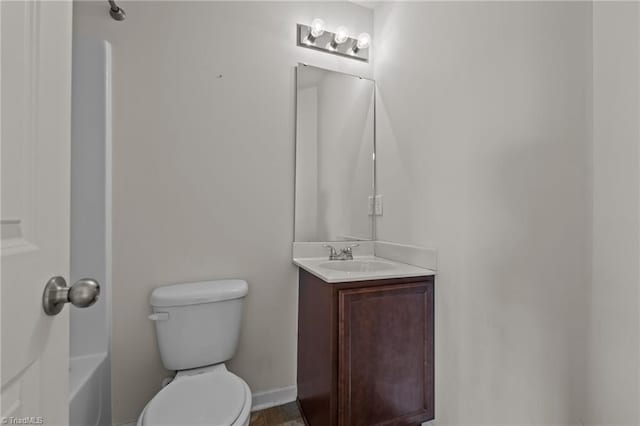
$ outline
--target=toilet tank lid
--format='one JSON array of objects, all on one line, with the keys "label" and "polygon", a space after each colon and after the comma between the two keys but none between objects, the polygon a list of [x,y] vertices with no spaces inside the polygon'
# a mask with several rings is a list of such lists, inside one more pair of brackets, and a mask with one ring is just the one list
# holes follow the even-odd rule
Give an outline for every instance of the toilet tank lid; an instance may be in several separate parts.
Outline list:
[{"label": "toilet tank lid", "polygon": [[183,306],[215,302],[235,299],[245,297],[248,291],[248,285],[246,281],[233,279],[234,280],[222,280],[204,281],[169,285],[156,288],[152,293],[150,302],[152,306],[157,307]]}]

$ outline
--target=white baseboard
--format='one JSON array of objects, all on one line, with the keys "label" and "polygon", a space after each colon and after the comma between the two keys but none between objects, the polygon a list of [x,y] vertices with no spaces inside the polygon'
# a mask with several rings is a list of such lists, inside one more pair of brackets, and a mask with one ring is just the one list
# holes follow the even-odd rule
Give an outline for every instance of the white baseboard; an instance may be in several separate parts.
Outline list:
[{"label": "white baseboard", "polygon": [[254,393],[252,397],[252,406],[251,410],[252,412],[284,404],[295,401],[297,396],[297,387],[293,385],[286,387],[273,389]]}]

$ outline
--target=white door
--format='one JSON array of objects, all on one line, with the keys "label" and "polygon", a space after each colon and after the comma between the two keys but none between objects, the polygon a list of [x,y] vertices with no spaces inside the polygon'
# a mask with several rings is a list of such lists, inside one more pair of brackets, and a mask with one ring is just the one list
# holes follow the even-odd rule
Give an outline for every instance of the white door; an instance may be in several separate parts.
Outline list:
[{"label": "white door", "polygon": [[[69,307],[56,316],[47,316],[42,309],[42,295],[45,284],[53,276],[69,277],[70,114],[72,6],[71,1],[0,1],[1,35],[0,89],[1,105],[1,279],[0,298],[1,320],[1,369],[0,410],[3,417],[33,417],[27,422],[60,425],[68,424],[68,377]],[[3,424],[15,424],[17,420],[3,419]]]}]

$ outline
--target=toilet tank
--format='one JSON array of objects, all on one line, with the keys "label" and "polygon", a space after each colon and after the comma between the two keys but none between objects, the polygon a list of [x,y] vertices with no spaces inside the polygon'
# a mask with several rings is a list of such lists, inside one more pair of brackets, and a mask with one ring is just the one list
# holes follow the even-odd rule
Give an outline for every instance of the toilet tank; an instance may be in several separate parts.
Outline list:
[{"label": "toilet tank", "polygon": [[152,293],[150,302],[154,313],[148,317],[155,322],[159,350],[163,364],[169,370],[182,370],[201,367],[225,362],[233,357],[239,340],[244,298],[248,291],[248,284],[242,280],[216,280],[163,286],[155,289]]}]

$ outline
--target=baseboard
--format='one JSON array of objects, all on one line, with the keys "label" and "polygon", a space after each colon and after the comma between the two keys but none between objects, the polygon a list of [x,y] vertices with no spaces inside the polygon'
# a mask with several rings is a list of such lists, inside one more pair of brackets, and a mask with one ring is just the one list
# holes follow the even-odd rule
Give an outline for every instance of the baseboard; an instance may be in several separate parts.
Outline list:
[{"label": "baseboard", "polygon": [[251,410],[252,412],[292,402],[296,401],[297,393],[297,387],[293,385],[286,387],[273,389],[254,393],[252,397],[252,406]]}]

